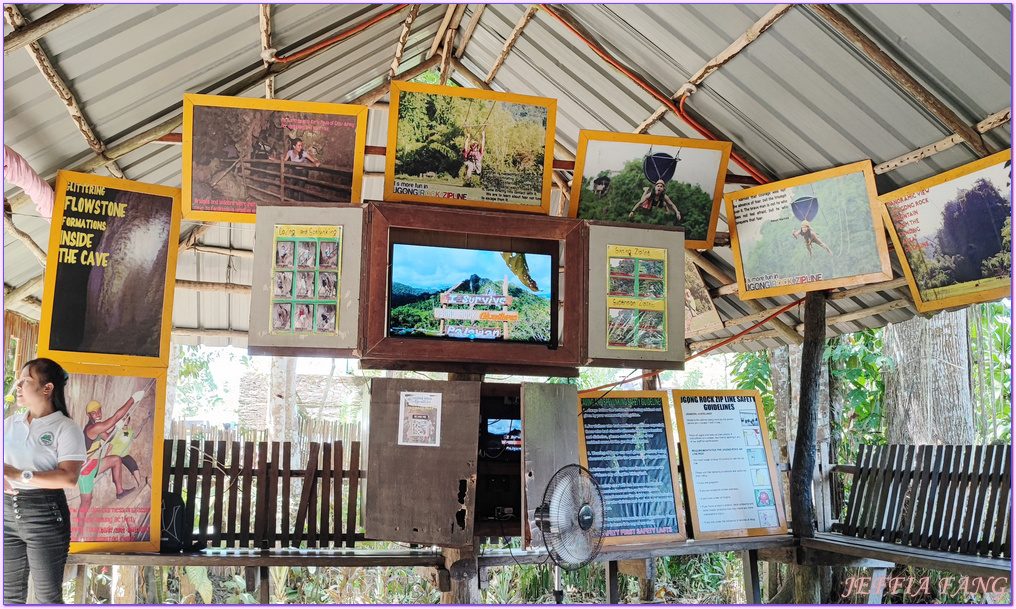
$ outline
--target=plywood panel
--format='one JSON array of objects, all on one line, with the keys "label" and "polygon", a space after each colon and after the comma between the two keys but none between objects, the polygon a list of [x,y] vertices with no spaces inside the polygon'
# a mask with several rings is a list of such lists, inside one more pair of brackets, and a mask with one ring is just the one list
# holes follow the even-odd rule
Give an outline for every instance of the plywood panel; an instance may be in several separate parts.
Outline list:
[{"label": "plywood panel", "polygon": [[[479,421],[480,384],[475,382],[410,380],[406,379],[372,379],[370,389],[370,428],[368,481],[365,498],[365,534],[368,539],[375,539],[450,546],[472,545]],[[400,398],[405,392],[440,393],[439,445],[400,445]]]},{"label": "plywood panel", "polygon": [[575,385],[555,384],[522,383],[523,470],[525,511],[531,540],[527,547],[544,548],[544,542],[534,519],[535,510],[541,503],[547,485],[554,474],[565,465],[579,463],[578,438],[578,422],[574,409],[577,399],[577,389]]}]

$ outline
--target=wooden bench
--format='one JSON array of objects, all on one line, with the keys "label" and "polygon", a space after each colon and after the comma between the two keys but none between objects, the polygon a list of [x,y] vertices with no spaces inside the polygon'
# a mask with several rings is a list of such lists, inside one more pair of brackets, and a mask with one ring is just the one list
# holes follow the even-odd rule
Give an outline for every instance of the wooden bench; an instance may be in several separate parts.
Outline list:
[{"label": "wooden bench", "polygon": [[836,469],[854,476],[845,519],[829,532],[801,540],[801,546],[815,555],[822,552],[878,560],[976,577],[1011,577],[1010,523],[1012,515],[1011,446],[935,446],[887,445],[883,446],[861,446],[856,465]]}]

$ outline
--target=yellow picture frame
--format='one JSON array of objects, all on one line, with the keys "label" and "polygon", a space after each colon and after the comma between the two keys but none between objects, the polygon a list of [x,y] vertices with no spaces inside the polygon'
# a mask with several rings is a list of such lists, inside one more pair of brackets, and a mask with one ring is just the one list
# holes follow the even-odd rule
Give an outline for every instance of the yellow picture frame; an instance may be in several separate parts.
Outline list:
[{"label": "yellow picture frame", "polygon": [[[936,220],[929,212],[940,211],[945,215],[945,206],[954,203],[956,199],[942,200],[947,194],[975,179],[991,180],[990,185],[998,194],[998,187],[1006,188],[1011,197],[1011,148],[881,196],[882,216],[895,248],[913,297],[915,306],[920,313],[991,301],[1010,296],[1012,292],[1012,268],[1000,268],[996,277],[972,279],[934,288],[920,285],[914,268],[930,264],[922,246],[915,251],[916,240],[904,239],[906,235],[929,235],[928,228],[922,231],[921,226]],[[962,268],[969,266],[966,262],[968,247],[955,252],[961,259],[953,258],[951,273],[955,274],[963,270],[968,277],[983,264],[982,259],[975,269]],[[998,210],[1005,215],[996,219],[987,209],[969,213],[983,222],[994,224],[1004,217],[1011,223],[1011,199],[1007,210]],[[970,236],[976,236],[979,241],[984,237],[983,225],[968,230]],[[1010,163],[1008,185],[1002,186],[1006,163]],[[1000,233],[996,253],[1006,251]],[[936,238],[937,247],[941,249],[942,245]]]},{"label": "yellow picture frame", "polygon": [[[67,361],[61,363],[69,374],[66,395],[70,417],[83,429],[89,417],[87,410],[93,400],[99,403],[100,421],[106,421],[114,417],[121,408],[128,408],[114,427],[114,431],[98,450],[99,459],[87,458],[81,472],[88,470],[91,462],[91,474],[80,474],[78,485],[66,491],[71,512],[72,536],[70,553],[99,552],[158,552],[160,547],[165,408],[167,369],[99,365]],[[92,536],[119,537],[129,536],[132,528],[147,529],[149,539],[140,541],[106,540],[76,541],[89,536],[82,534],[82,523],[86,530],[96,529]],[[147,485],[140,487],[123,455],[115,454],[121,461],[109,463],[105,460],[116,452],[131,457],[142,478],[147,478]],[[118,499],[111,469],[121,467],[123,496]],[[79,514],[83,489],[92,497],[86,514]],[[139,389],[146,393],[136,404],[132,396]],[[149,501],[138,503],[138,498],[150,491]],[[150,445],[150,452],[136,450]]]},{"label": "yellow picture frame", "polygon": [[[396,202],[423,203],[536,213],[549,216],[557,102],[553,99],[463,88],[392,81],[387,152],[384,186],[384,200]],[[403,93],[433,96],[430,101],[441,100],[448,108],[446,124],[428,123],[410,131],[409,104],[402,104]],[[449,157],[443,151],[444,160],[436,167],[432,159],[421,154],[411,155],[429,144],[414,139],[414,134],[430,137],[437,132],[444,134],[439,149],[455,151],[456,157]],[[516,147],[523,147],[522,140],[532,145],[528,148],[520,148],[518,155],[510,156],[506,151],[494,155],[488,148],[493,145],[495,151],[510,133],[519,137]],[[503,107],[495,114],[499,102],[532,108]],[[499,166],[510,164],[511,171],[495,170],[491,165]],[[468,157],[475,144],[479,153],[478,157]],[[486,131],[488,125],[491,129],[490,142]],[[453,116],[462,122],[450,123]],[[529,170],[541,169],[539,175]],[[400,122],[406,123],[400,132]]]},{"label": "yellow picture frame", "polygon": [[[676,532],[670,533],[647,532],[647,529],[660,527],[635,527],[631,531],[612,534],[607,528],[605,519],[603,546],[608,547],[636,543],[656,543],[688,540],[685,521],[685,507],[683,497],[679,483],[680,477],[677,466],[677,457],[673,433],[674,429],[669,394],[665,391],[617,391],[607,390],[579,392],[578,397],[578,427],[579,453],[581,465],[591,470],[605,496],[605,509],[609,511],[611,507],[609,498],[603,488],[605,482],[602,477],[597,478],[597,467],[590,464],[584,420],[586,413],[583,409],[596,408],[595,404],[606,405],[608,400],[659,400],[662,408],[663,428],[666,444],[668,469],[671,483],[669,491],[673,493],[672,497],[675,509],[674,517]],[[630,424],[632,419],[626,416],[625,421]],[[591,400],[589,404],[583,404],[584,399]],[[640,409],[644,411],[645,405],[639,403]]]},{"label": "yellow picture frame", "polygon": [[[57,176],[54,207],[47,259],[38,346],[38,357],[114,365],[168,367],[180,222],[180,189],[95,175],[60,170]],[[162,273],[152,273],[159,259],[166,260]],[[161,299],[153,286],[162,285]],[[107,268],[117,268],[116,273],[105,273]]]},{"label": "yellow picture frame", "polygon": [[[839,288],[890,280],[892,273],[871,160],[866,160],[724,195],[738,285],[738,298],[743,300]],[[800,210],[811,218],[797,217]]]},{"label": "yellow picture frame", "polygon": [[[692,536],[696,539],[714,539],[782,534],[788,533],[786,510],[779,487],[780,481],[770,440],[760,393],[756,391],[728,390],[672,390],[684,476],[692,526]],[[752,454],[745,454],[746,471],[741,472],[742,483],[747,482],[750,487],[745,495],[753,502],[759,526],[711,529],[702,532],[701,498],[696,487],[696,466],[705,449],[698,448],[694,460],[682,397],[696,398],[704,404],[702,419],[710,412],[720,413],[729,419],[733,403],[753,404],[754,421],[744,422],[745,409],[734,409],[741,421],[741,428],[730,431],[730,420],[714,423],[703,441],[722,453],[723,495],[713,508],[725,518],[730,518],[736,505],[731,503],[730,487],[737,479],[737,472],[730,469],[739,465],[730,463],[730,458],[738,451],[731,451],[729,446],[722,446],[725,438],[728,444],[738,443],[747,452],[764,450],[765,463],[752,462]],[[773,526],[762,526],[762,517],[775,519]],[[759,476],[766,475],[768,482],[752,480],[757,470]],[[761,435],[759,444],[751,444],[747,429],[751,431],[751,439]],[[759,502],[767,490],[769,503]],[[733,435],[734,439],[718,437],[722,433]],[[743,445],[737,436],[739,431],[744,436]],[[709,425],[709,422],[697,421],[697,424]],[[733,500],[743,499],[739,496]]]},{"label": "yellow picture frame", "polygon": [[[188,220],[218,222],[255,223],[257,204],[301,206],[319,206],[323,203],[360,203],[361,199],[368,110],[367,106],[329,103],[191,94],[185,94],[183,105],[183,217]],[[273,115],[261,115],[267,140],[248,132],[251,141],[236,142],[224,147],[213,145],[224,140],[202,142],[196,132],[195,110],[200,108],[234,110],[208,117],[217,124],[231,120],[239,122],[245,111],[278,113],[279,125],[272,123]],[[213,198],[218,180],[226,179],[229,168],[241,167],[241,181],[244,192],[254,189],[261,193],[257,200],[247,195],[243,201]],[[301,149],[296,155],[300,160],[288,160],[299,140]],[[341,160],[341,166],[327,163],[328,158]],[[348,173],[351,181],[347,189],[344,181]],[[303,148],[303,138],[314,139]]]},{"label": "yellow picture frame", "polygon": [[[732,143],[728,142],[650,135],[587,130],[580,130],[573,182],[567,216],[575,218],[623,223],[638,226],[655,225],[685,227],[685,247],[692,249],[713,249]],[[641,160],[645,164],[650,154],[667,155],[674,159],[667,183],[678,182],[691,191],[686,198],[674,202],[683,215],[680,221],[671,215],[666,215],[667,208],[665,204],[657,219],[648,217],[654,210],[631,209],[629,218],[624,215],[632,206],[639,207],[640,200],[612,200],[613,192],[609,189],[610,178],[633,172],[631,162]],[[639,169],[637,178],[644,188],[643,197],[653,185],[643,169]],[[696,202],[695,187],[709,200]],[[586,175],[587,171],[594,171],[601,176]],[[605,177],[607,187],[598,189]],[[587,179],[593,188],[586,188]],[[589,200],[596,197],[595,205]]]}]

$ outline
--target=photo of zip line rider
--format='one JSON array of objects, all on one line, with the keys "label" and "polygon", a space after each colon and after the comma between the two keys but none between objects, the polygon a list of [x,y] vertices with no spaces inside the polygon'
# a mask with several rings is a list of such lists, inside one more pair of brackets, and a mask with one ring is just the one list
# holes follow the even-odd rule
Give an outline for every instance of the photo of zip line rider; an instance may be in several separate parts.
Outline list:
[{"label": "photo of zip line rider", "polygon": [[465,169],[464,186],[471,186],[472,178],[473,174],[481,176],[482,160],[485,148],[486,131],[485,126],[481,132],[481,139],[478,141],[472,138],[467,128],[466,133],[466,137],[464,145],[463,154],[465,161]]},{"label": "photo of zip line rider", "polygon": [[114,428],[145,395],[147,388],[137,391],[108,419],[102,420],[102,404],[94,399],[85,407],[88,419],[83,430],[86,447],[86,460],[78,479],[80,494],[80,501],[77,511],[77,538],[85,540],[85,518],[91,507],[95,481],[100,473],[110,470],[115,486],[117,500],[121,499],[135,489],[124,490],[122,483],[122,471],[123,459],[120,455],[109,453],[102,457],[101,452],[112,439]]},{"label": "photo of zip line rider", "polygon": [[666,195],[666,182],[662,179],[656,181],[652,189],[647,189],[644,195],[632,209],[629,214],[629,218],[634,218],[635,213],[640,207],[649,211],[661,207],[674,213],[677,221],[681,221],[681,215],[678,209],[671,199]]},{"label": "photo of zip line rider", "polygon": [[816,244],[823,248],[832,255],[831,249],[820,239],[815,231],[810,227],[810,223],[806,220],[803,220],[800,228],[791,233],[795,240],[799,236],[803,237],[809,256],[813,258],[812,243]]}]

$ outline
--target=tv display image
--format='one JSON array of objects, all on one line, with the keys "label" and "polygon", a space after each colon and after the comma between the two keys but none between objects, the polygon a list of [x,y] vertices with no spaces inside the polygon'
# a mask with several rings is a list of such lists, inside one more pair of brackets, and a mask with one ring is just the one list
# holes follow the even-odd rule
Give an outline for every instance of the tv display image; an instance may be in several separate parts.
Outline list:
[{"label": "tv display image", "polygon": [[521,420],[506,418],[489,418],[484,421],[485,425],[483,440],[481,447],[485,457],[490,458],[506,457],[513,454],[517,455],[521,454],[522,445],[521,432]]},{"label": "tv display image", "polygon": [[556,346],[556,323],[552,323],[552,311],[556,310],[556,262],[553,255],[528,252],[510,252],[392,243],[390,252],[388,336],[452,340],[499,341]]}]

